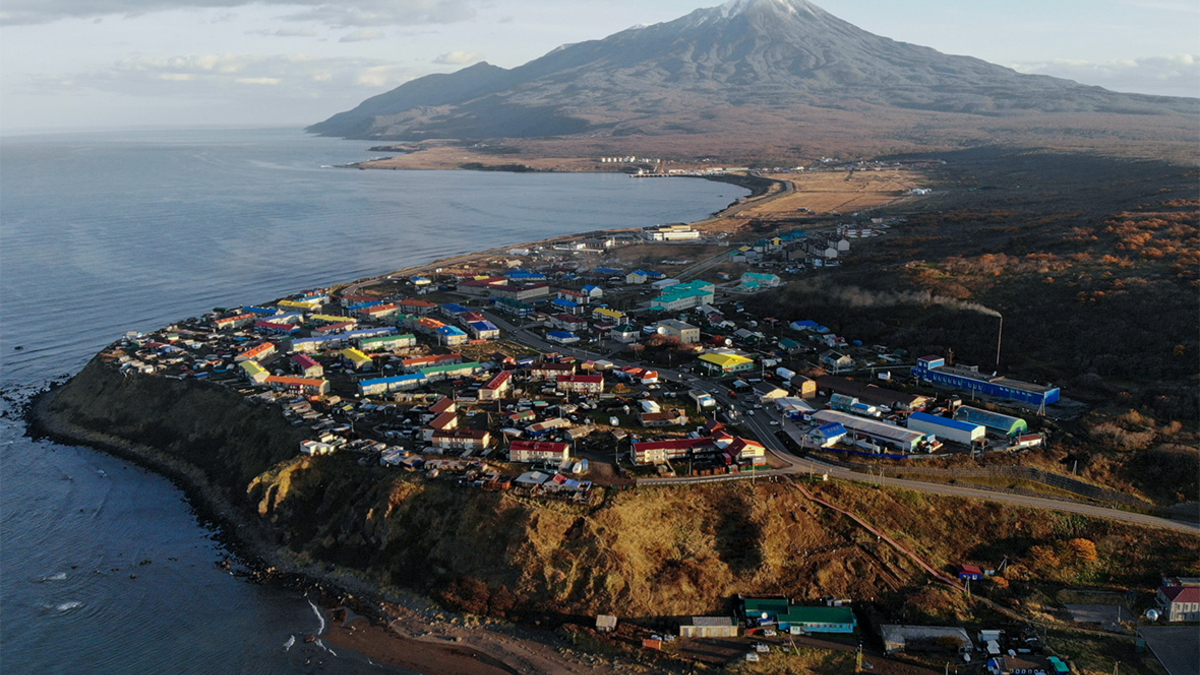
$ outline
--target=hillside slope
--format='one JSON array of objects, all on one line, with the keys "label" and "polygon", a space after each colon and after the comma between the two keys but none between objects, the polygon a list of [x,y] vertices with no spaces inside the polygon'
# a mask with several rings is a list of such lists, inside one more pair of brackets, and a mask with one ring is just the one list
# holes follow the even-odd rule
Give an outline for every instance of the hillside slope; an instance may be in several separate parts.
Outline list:
[{"label": "hillside slope", "polygon": [[1072,139],[1096,144],[1106,139],[1094,137],[1102,128],[1138,139],[1176,142],[1188,138],[1200,101],[1118,93],[1057,78],[1027,75],[971,57],[953,55],[871,34],[831,15],[806,0],[734,0],[719,7],[702,9],[670,22],[626,30],[603,39],[566,45],[511,71],[482,63],[454,73],[417,79],[307,129],[323,135],[413,141],[434,138],[540,138],[586,134],[627,142],[632,140],[704,154],[732,139],[744,147],[770,134],[773,145],[821,144],[827,134],[838,136],[835,119],[895,148],[948,147],[982,142],[990,135],[1001,141]]}]

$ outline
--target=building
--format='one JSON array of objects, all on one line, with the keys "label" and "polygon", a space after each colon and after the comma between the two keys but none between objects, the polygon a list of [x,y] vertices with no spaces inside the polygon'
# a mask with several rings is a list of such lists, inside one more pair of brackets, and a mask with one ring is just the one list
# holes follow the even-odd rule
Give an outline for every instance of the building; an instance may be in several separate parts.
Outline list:
[{"label": "building", "polygon": [[664,463],[672,459],[684,458],[702,452],[712,452],[716,450],[716,443],[712,437],[700,437],[655,441],[633,442],[631,450],[631,457],[634,463],[639,465]]},{"label": "building", "polygon": [[772,288],[779,286],[781,282],[778,276],[773,274],[746,272],[741,277],[739,283],[739,290],[747,292],[755,292]]},{"label": "building", "polygon": [[765,381],[756,383],[752,386],[752,390],[757,397],[764,403],[768,401],[787,397],[789,391]]},{"label": "building", "polygon": [[960,653],[969,652],[972,644],[966,630],[960,627],[920,626],[908,626],[883,624],[880,628],[886,654],[892,654],[903,651],[954,651]]},{"label": "building", "polygon": [[602,633],[607,633],[612,632],[615,630],[618,620],[616,616],[612,615],[598,615],[596,618],[595,627],[596,631]]},{"label": "building", "polygon": [[253,383],[258,384],[264,383],[270,375],[268,371],[260,366],[256,361],[251,360],[241,361],[240,366],[244,376]]},{"label": "building", "polygon": [[441,449],[464,450],[483,450],[491,445],[491,433],[487,430],[465,429],[454,429],[442,431],[434,431],[430,440],[433,446]]},{"label": "building", "polygon": [[898,450],[904,453],[913,453],[928,442],[927,434],[852,414],[829,410],[819,410],[812,415],[813,419],[821,424],[838,423],[848,431],[847,435]]},{"label": "building", "polygon": [[417,343],[415,335],[409,334],[394,334],[392,335],[386,335],[362,338],[358,341],[360,350],[365,352],[391,350],[416,346]]},{"label": "building", "polygon": [[680,637],[691,638],[736,638],[738,634],[738,626],[734,617],[718,617],[704,616],[702,617],[693,617],[680,623],[679,631]]},{"label": "building", "polygon": [[699,280],[691,282],[675,284],[667,288],[651,302],[649,308],[656,311],[674,312],[693,308],[712,303],[715,297],[715,285],[709,282]]},{"label": "building", "polygon": [[646,412],[640,413],[640,421],[643,427],[650,427],[680,426],[688,423],[688,418],[686,413],[682,408],[664,412]]},{"label": "building", "polygon": [[971,581],[980,581],[983,577],[983,572],[978,566],[966,564],[961,564],[957,566],[957,576],[959,579]]},{"label": "building", "polygon": [[426,381],[425,376],[419,372],[395,376],[360,380],[358,384],[360,396],[373,396],[398,391],[410,390],[422,386]]},{"label": "building", "polygon": [[614,327],[609,333],[610,339],[626,344],[637,342],[641,332],[636,327],[627,324]]},{"label": "building", "polygon": [[908,416],[906,424],[909,429],[933,434],[942,439],[968,446],[985,440],[986,433],[984,426],[921,412],[913,412]]},{"label": "building", "polygon": [[561,376],[574,374],[575,370],[575,364],[571,363],[541,362],[536,362],[531,365],[529,370],[530,378],[536,381],[556,380]]},{"label": "building", "polygon": [[592,318],[606,320],[618,325],[625,323],[627,315],[624,312],[606,307],[598,307],[592,310]]},{"label": "building", "polygon": [[709,352],[699,356],[698,363],[708,372],[716,374],[728,374],[749,371],[755,368],[754,360],[738,354]]},{"label": "building", "polygon": [[445,346],[458,346],[466,343],[470,340],[466,332],[455,326],[448,325],[444,325],[436,328],[435,333],[439,344]]},{"label": "building", "polygon": [[241,362],[249,360],[254,360],[259,361],[275,353],[276,349],[274,344],[270,342],[262,342],[243,351],[235,357],[235,362]]},{"label": "building", "polygon": [[562,375],[556,378],[556,390],[563,393],[574,393],[588,395],[598,395],[603,392],[604,384],[603,376],[599,375]]},{"label": "building", "polygon": [[251,312],[247,312],[231,316],[215,319],[213,323],[218,330],[230,328],[240,328],[254,323],[257,319],[257,315]]},{"label": "building", "polygon": [[828,350],[820,355],[819,360],[823,367],[830,368],[836,372],[842,369],[851,368],[854,364],[854,360],[849,356],[833,350]]},{"label": "building", "polygon": [[563,345],[572,344],[580,341],[582,339],[573,333],[567,331],[557,330],[548,332],[546,336],[548,341]]},{"label": "building", "polygon": [[677,338],[681,344],[689,344],[699,342],[700,336],[700,329],[684,322],[673,319],[668,319],[657,322],[657,329],[659,333]]},{"label": "building", "polygon": [[777,615],[779,629],[794,634],[829,633],[844,634],[853,634],[858,626],[851,607],[804,606],[790,605],[786,611]]},{"label": "building", "polygon": [[310,378],[321,378],[324,374],[323,367],[312,358],[304,354],[296,354],[291,359],[295,366],[300,376]]},{"label": "building", "polygon": [[477,362],[465,362],[461,363],[451,363],[426,367],[420,370],[421,374],[429,381],[438,381],[453,378],[472,376],[483,369],[482,365]]},{"label": "building", "polygon": [[983,426],[996,434],[1013,438],[1028,432],[1028,425],[1024,419],[970,406],[961,406],[954,412],[954,419]]},{"label": "building", "polygon": [[807,399],[815,397],[817,392],[818,386],[816,381],[811,378],[801,375],[796,375],[791,380],[791,385],[796,391],[800,398]]},{"label": "building", "polygon": [[1038,406],[1048,405],[1058,402],[1060,395],[1060,389],[1056,387],[1033,384],[994,375],[989,376],[979,372],[978,367],[947,366],[944,358],[932,356],[918,358],[918,364],[911,369],[912,376],[917,379],[939,385],[1003,399],[1018,401]]},{"label": "building", "polygon": [[821,447],[831,447],[837,444],[840,440],[846,436],[848,432],[842,424],[834,422],[829,422],[813,428],[806,433],[806,438],[809,442]]},{"label": "building", "polygon": [[499,400],[505,398],[512,390],[512,371],[502,371],[479,389],[478,398],[481,401]]},{"label": "building", "polygon": [[1191,622],[1200,621],[1200,586],[1164,586],[1159,588],[1156,597],[1158,605],[1161,609],[1166,620],[1172,622],[1186,621]]},{"label": "building", "polygon": [[473,321],[468,324],[468,328],[475,339],[486,340],[497,339],[500,335],[500,329],[490,321],[484,320],[482,321]]},{"label": "building", "polygon": [[282,376],[270,376],[264,381],[274,389],[287,391],[301,394],[305,396],[320,396],[329,392],[329,382],[323,379]]},{"label": "building", "polygon": [[509,461],[527,463],[545,461],[561,464],[569,460],[569,444],[560,442],[529,441],[517,440],[512,442],[509,448]]},{"label": "building", "polygon": [[356,348],[347,348],[340,351],[339,353],[343,360],[355,370],[362,370],[370,368],[373,363],[372,358]]},{"label": "building", "polygon": [[550,292],[550,286],[544,282],[525,285],[501,284],[493,284],[488,287],[491,297],[513,300],[520,302],[526,302],[547,296]]},{"label": "building", "polygon": [[409,314],[424,316],[433,313],[439,306],[435,303],[422,299],[408,298],[400,301],[396,304],[400,311]]}]

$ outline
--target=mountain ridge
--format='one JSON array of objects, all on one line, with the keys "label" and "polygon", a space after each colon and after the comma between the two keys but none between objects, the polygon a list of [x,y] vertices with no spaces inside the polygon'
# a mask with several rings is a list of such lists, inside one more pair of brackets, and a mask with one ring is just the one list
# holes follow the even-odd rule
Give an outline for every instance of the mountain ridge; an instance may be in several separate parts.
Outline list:
[{"label": "mountain ridge", "polygon": [[[565,45],[511,70],[482,62],[454,73],[421,77],[308,128],[313,133],[375,140],[476,139],[499,137],[535,139],[569,135],[656,136],[707,135],[731,126],[704,122],[736,117],[722,108],[735,107],[783,125],[805,122],[803,107],[843,111],[852,122],[866,114],[887,117],[906,112],[917,114],[906,126],[920,127],[924,113],[999,118],[1066,115],[1115,115],[1123,118],[1119,127],[1143,126],[1128,118],[1193,116],[1200,107],[1200,100],[1119,93],[1043,75],[1028,75],[969,56],[948,55],[929,48],[874,35],[836,17],[806,0],[736,0],[717,7],[699,9],[672,21],[624,30],[601,39]],[[1174,137],[1188,124],[1182,119],[1170,123]]]}]

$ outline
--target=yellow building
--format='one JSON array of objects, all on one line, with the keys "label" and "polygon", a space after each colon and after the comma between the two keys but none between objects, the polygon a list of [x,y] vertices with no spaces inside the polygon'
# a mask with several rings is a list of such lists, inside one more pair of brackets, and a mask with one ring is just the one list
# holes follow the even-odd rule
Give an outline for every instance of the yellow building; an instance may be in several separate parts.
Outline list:
[{"label": "yellow building", "polygon": [[753,369],[755,365],[752,359],[736,354],[710,352],[700,356],[699,361],[703,367],[711,372],[728,373],[744,372]]},{"label": "yellow building", "polygon": [[348,348],[340,351],[340,355],[356,370],[361,370],[369,367],[372,363],[372,359],[367,355],[358,349],[354,348]]}]

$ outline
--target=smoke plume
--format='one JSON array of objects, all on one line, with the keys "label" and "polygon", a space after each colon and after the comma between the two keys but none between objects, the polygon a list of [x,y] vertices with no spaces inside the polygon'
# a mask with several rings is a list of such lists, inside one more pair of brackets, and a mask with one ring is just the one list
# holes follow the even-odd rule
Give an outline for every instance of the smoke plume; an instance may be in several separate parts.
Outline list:
[{"label": "smoke plume", "polygon": [[962,311],[970,311],[998,318],[1002,315],[997,311],[980,304],[934,295],[928,291],[873,291],[854,286],[836,286],[824,280],[813,280],[802,285],[801,290],[820,294],[828,298],[852,307],[872,307],[902,305],[940,306]]}]

